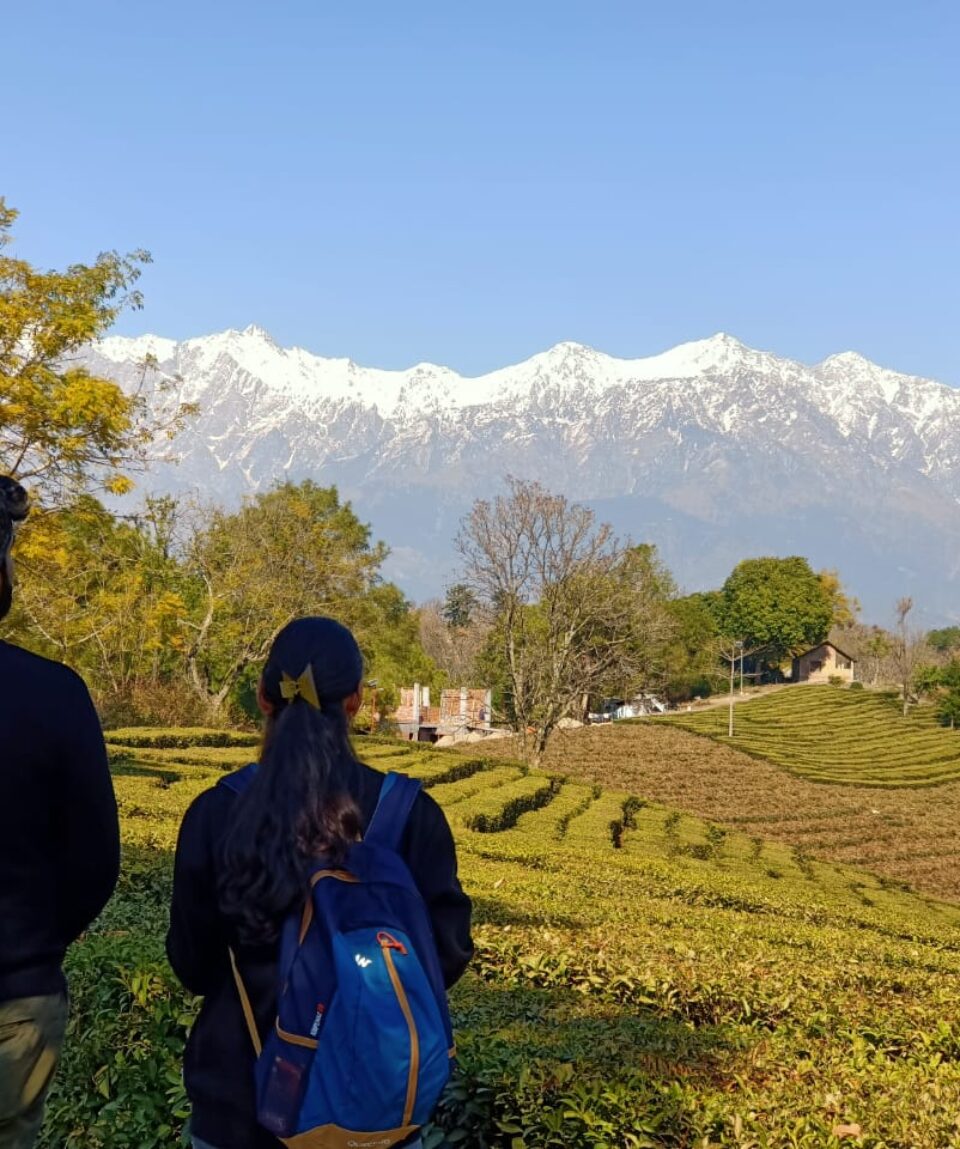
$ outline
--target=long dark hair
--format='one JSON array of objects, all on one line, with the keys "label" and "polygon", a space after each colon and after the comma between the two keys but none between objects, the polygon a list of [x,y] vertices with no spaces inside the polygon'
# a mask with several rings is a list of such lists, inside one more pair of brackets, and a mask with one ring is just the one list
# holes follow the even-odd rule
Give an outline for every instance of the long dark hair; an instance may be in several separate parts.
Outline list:
[{"label": "long dark hair", "polygon": [[332,619],[318,617],[295,620],[277,636],[261,678],[261,692],[274,711],[268,715],[259,766],[250,786],[236,801],[224,843],[219,892],[220,909],[235,923],[241,941],[247,944],[267,944],[275,941],[283,917],[305,898],[310,863],[320,856],[341,862],[349,844],[360,836],[361,822],[353,791],[356,761],[351,748],[344,700],[355,693],[362,681],[362,656],[351,632]]}]

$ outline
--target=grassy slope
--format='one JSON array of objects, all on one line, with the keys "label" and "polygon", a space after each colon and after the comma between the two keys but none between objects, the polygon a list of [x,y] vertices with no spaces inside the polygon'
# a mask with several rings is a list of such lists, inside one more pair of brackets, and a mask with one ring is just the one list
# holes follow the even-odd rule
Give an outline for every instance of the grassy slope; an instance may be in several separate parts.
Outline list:
[{"label": "grassy slope", "polygon": [[[463,878],[477,905],[479,957],[453,996],[464,1077],[441,1117],[467,1146],[768,1146],[833,1147],[835,1126],[859,1124],[862,1145],[923,1149],[960,1144],[960,910],[909,896],[864,873],[812,861],[802,853],[650,803],[624,817],[624,793],[570,780],[560,786],[509,763],[365,742],[367,760],[420,775],[448,814],[458,839]],[[172,845],[179,816],[193,795],[217,778],[224,754],[200,748],[189,765],[135,749],[115,764],[128,859],[122,894],[72,958],[78,1021],[86,1040],[72,1044],[46,1144],[91,1147],[173,1146],[176,1130],[150,1117],[150,1099],[166,1088],[175,1112],[177,1048],[191,1011],[161,963],[159,945]],[[115,984],[124,1024],[99,1052],[97,1037],[113,1014],[102,1005]],[[160,1012],[164,1040],[142,1037],[146,1011]],[[136,938],[141,969],[110,957]],[[127,1081],[135,1081],[139,1109],[123,1101]],[[128,1058],[137,1065],[129,1079],[110,1065]],[[129,1113],[142,1111],[151,1133],[130,1125]],[[105,1102],[115,1104],[107,1120],[93,1116]],[[88,1087],[95,1071],[100,1096]]]}]

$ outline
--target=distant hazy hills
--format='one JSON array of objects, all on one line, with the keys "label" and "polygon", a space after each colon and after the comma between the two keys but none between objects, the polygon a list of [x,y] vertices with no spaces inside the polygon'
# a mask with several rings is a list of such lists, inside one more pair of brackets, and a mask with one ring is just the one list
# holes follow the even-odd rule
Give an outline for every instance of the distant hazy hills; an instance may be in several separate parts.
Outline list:
[{"label": "distant hazy hills", "polygon": [[415,600],[437,593],[454,572],[452,541],[459,518],[475,497],[495,492],[504,475],[531,477],[592,505],[624,534],[655,543],[687,590],[719,584],[739,558],[762,553],[805,553],[816,566],[837,567],[872,621],[888,621],[896,597],[912,593],[927,623],[960,616],[960,392],[938,383],[888,371],[850,352],[811,366],[754,350],[723,333],[646,359],[618,360],[581,345],[564,343],[517,365],[474,379],[428,363],[395,373],[279,347],[262,329],[251,327],[178,343],[156,337],[106,339],[90,353],[90,366],[133,386],[138,363],[151,351],[166,374],[183,376],[187,398],[199,402],[202,413],[174,444],[180,465],[158,467],[145,484],[152,490],[195,491],[229,504],[286,476],[336,484],[393,550],[390,573]]}]

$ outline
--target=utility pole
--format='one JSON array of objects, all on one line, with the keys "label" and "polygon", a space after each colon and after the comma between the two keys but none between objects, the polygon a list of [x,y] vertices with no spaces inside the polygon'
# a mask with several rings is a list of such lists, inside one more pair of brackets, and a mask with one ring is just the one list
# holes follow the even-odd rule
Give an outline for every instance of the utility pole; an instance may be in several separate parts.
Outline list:
[{"label": "utility pole", "polygon": [[734,681],[736,661],[736,652],[734,650],[730,659],[730,680],[728,737],[732,740],[734,733]]},{"label": "utility pole", "polygon": [[[722,640],[720,648],[721,657],[729,663],[728,737],[732,739],[734,735],[734,705],[737,662],[740,661],[740,693],[743,694],[743,685],[745,644],[743,640],[730,640]],[[729,647],[724,646],[729,641]]]}]

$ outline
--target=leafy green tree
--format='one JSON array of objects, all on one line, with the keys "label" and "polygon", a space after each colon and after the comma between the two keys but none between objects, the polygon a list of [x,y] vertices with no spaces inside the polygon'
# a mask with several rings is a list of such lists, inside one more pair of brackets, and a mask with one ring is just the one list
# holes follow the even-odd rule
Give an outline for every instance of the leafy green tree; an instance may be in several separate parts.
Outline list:
[{"label": "leafy green tree", "polygon": [[913,687],[918,697],[926,697],[937,693],[939,689],[943,684],[943,667],[924,664],[918,667],[914,674]]},{"label": "leafy green tree", "polygon": [[377,711],[380,717],[395,708],[399,701],[399,687],[416,682],[433,687],[442,686],[442,678],[435,663],[425,652],[420,640],[418,614],[399,589],[389,582],[373,586],[358,606],[354,625],[364,656],[368,678],[376,682]]},{"label": "leafy green tree", "polygon": [[477,601],[472,589],[463,583],[457,583],[448,588],[442,608],[442,616],[448,627],[458,630],[466,629],[470,626],[477,609]]},{"label": "leafy green tree", "polygon": [[239,510],[231,513],[218,508],[203,513],[194,527],[185,558],[190,585],[191,632],[187,655],[190,683],[216,718],[247,668],[262,662],[278,632],[291,620],[305,614],[328,614],[354,626],[368,594],[379,581],[379,569],[387,553],[382,543],[371,544],[369,527],[358,519],[349,504],[341,504],[335,487],[323,488],[308,480],[298,485],[287,483],[247,500]]},{"label": "leafy green tree", "polygon": [[936,702],[936,711],[939,722],[954,729],[960,717],[960,659],[954,658],[943,666],[922,665],[915,672],[913,684],[915,694],[919,697],[926,695],[934,695]]},{"label": "leafy green tree", "polygon": [[178,403],[173,385],[159,382],[147,389],[148,364],[144,368],[143,387],[131,395],[111,380],[92,375],[75,360],[78,352],[105,334],[123,309],[140,307],[143,299],[134,286],[149,255],[142,250],[123,256],[115,252],[103,253],[91,265],[77,264],[64,271],[40,271],[26,261],[5,254],[17,213],[0,197],[0,458],[3,470],[19,479],[48,505],[63,505],[79,492],[99,488],[118,494],[131,488],[130,472],[144,466],[159,435],[175,432],[192,409]]},{"label": "leafy green tree", "polygon": [[940,654],[948,654],[960,649],[960,626],[950,626],[945,628],[930,630],[926,637],[927,644],[935,651]]},{"label": "leafy green tree", "polygon": [[941,670],[941,681],[943,693],[938,705],[937,714],[939,720],[953,730],[960,719],[960,660],[954,658]]},{"label": "leafy green tree", "polygon": [[937,717],[942,724],[954,729],[960,720],[960,690],[950,689],[944,693],[938,703],[937,710]]},{"label": "leafy green tree", "polygon": [[789,655],[801,649],[815,645],[826,638],[834,613],[834,604],[822,581],[803,557],[794,556],[785,558],[769,557],[745,560],[738,565],[725,582],[718,608],[718,628],[727,636],[743,641],[746,647],[772,665],[777,666]]},{"label": "leafy green tree", "polygon": [[721,674],[718,659],[718,647],[719,633],[716,618],[716,592],[690,594],[668,602],[667,607],[676,624],[675,634],[667,649],[666,694],[671,701],[681,701],[697,696],[705,697],[715,689]]}]

